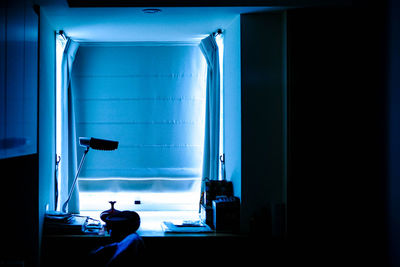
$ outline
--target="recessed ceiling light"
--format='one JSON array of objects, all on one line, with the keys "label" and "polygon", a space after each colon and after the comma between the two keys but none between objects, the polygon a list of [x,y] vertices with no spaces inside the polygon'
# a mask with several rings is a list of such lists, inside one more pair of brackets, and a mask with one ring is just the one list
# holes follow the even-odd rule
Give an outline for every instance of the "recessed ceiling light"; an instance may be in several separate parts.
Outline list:
[{"label": "recessed ceiling light", "polygon": [[152,9],[148,8],[150,9],[143,9],[142,12],[148,14],[153,14],[158,13],[162,11],[161,9]]}]

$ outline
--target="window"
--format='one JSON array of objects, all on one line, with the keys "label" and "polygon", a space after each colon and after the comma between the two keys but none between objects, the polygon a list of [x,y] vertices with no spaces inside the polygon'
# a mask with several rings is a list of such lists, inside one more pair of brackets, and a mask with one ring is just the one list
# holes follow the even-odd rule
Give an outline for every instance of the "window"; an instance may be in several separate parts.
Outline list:
[{"label": "window", "polygon": [[[204,146],[207,66],[205,59],[198,43],[163,43],[159,42],[115,43],[85,43],[66,45],[64,39],[58,39],[57,47],[61,52],[67,45],[76,47],[66,53],[73,59],[66,64],[75,66],[62,74],[72,78],[68,90],[62,89],[62,93],[57,93],[57,128],[57,146],[57,150],[63,157],[65,173],[59,170],[59,179],[61,199],[66,199],[67,186],[71,186],[71,176],[75,174],[74,168],[83,154],[84,149],[79,146],[78,137],[93,137],[119,141],[119,148],[115,151],[102,152],[92,149],[88,155],[79,176],[77,188],[69,204],[73,203],[73,211],[80,211],[84,213],[108,209],[110,200],[117,201],[116,209],[143,211],[189,211],[197,214],[199,205]],[[219,151],[223,155],[223,95],[221,78],[220,132]],[[221,34],[216,39],[219,50],[220,71],[222,72],[223,56],[223,40]],[[219,164],[219,177],[224,176],[223,164]],[[56,64],[60,68],[60,59]]]},{"label": "window", "polygon": [[[203,151],[205,102],[206,64],[203,56],[197,44],[164,44],[160,43],[118,44],[104,44],[89,43],[80,45],[74,64],[71,86],[77,138],[81,136],[94,137],[120,141],[117,151],[107,152],[91,150],[88,154],[79,179],[79,202],[81,211],[94,210],[104,210],[109,208],[108,200],[117,200],[117,209],[132,209],[137,211],[186,210],[198,211]],[[82,155],[83,149],[77,146],[77,159]],[[138,199],[141,205],[134,205]]]}]

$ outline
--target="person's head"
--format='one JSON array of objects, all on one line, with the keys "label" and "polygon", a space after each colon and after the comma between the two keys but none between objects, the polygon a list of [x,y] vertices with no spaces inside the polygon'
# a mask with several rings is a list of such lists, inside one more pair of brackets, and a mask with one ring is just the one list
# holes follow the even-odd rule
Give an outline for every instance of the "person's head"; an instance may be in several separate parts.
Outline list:
[{"label": "person's head", "polygon": [[133,233],[137,231],[140,225],[140,218],[138,214],[136,212],[132,211],[123,211],[121,212],[116,214],[112,214],[108,216],[107,215],[106,221],[108,226],[111,231],[111,238],[116,241],[120,241],[128,235]]}]

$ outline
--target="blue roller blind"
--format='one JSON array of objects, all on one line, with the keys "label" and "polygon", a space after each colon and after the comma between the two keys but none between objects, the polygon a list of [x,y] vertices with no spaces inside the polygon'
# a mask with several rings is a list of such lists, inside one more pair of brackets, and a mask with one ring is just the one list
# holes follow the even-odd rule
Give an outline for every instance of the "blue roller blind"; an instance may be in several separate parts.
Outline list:
[{"label": "blue roller blind", "polygon": [[[142,190],[159,191],[186,190],[200,179],[203,153],[205,101],[206,63],[197,45],[90,45],[82,44],[76,56],[72,79],[72,87],[77,136],[95,137],[120,141],[118,150],[109,152],[90,150],[80,175],[79,184],[80,191],[117,191]],[[78,160],[81,156],[82,149],[78,148]]]}]

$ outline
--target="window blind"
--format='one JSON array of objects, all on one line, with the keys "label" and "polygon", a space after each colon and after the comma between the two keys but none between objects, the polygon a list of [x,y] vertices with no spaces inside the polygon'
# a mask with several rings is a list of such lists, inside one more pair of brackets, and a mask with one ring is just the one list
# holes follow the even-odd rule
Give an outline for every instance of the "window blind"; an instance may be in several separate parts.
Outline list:
[{"label": "window blind", "polygon": [[[197,45],[167,45],[125,46],[108,44],[96,45],[88,45],[82,44],[76,56],[73,72],[72,86],[77,136],[95,137],[120,141],[117,151],[99,151],[93,150],[88,154],[79,179],[79,191],[114,191],[145,190],[154,192],[187,190],[200,181],[203,151],[205,103],[206,63]],[[83,149],[78,147],[77,158],[81,157]]]}]

